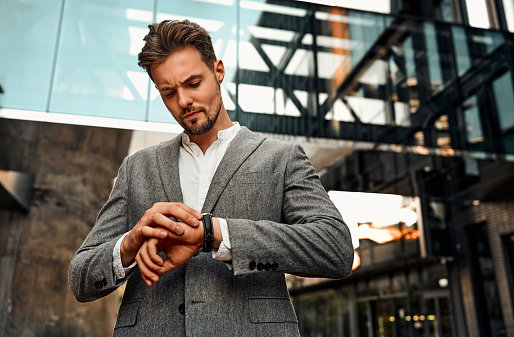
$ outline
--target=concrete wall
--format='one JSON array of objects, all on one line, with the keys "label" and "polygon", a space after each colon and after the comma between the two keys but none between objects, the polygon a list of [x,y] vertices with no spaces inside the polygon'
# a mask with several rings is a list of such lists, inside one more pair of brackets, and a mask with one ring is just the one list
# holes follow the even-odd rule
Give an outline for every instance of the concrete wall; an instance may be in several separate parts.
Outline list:
[{"label": "concrete wall", "polygon": [[101,300],[86,304],[77,303],[69,288],[67,274],[71,258],[93,225],[99,210],[108,197],[119,166],[128,151],[132,131],[35,122],[0,119],[0,138],[1,142],[0,169],[28,172],[35,175],[34,195],[30,213],[24,214],[10,210],[0,210],[0,248],[0,266],[2,274],[0,278],[0,336],[111,336],[121,296],[118,291]]}]

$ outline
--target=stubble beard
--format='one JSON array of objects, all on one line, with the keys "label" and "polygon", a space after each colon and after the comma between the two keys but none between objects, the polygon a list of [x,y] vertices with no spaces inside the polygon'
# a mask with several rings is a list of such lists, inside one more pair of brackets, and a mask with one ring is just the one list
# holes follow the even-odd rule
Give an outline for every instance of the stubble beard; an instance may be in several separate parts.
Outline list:
[{"label": "stubble beard", "polygon": [[192,107],[183,113],[185,114],[192,111],[196,111],[200,113],[204,113],[206,117],[206,121],[203,123],[197,120],[192,120],[188,123],[184,121],[181,117],[178,122],[184,129],[188,134],[193,135],[200,135],[205,133],[212,129],[218,118],[221,108],[221,93],[219,85],[217,89],[216,97],[213,102],[210,106],[208,111],[202,108]]}]

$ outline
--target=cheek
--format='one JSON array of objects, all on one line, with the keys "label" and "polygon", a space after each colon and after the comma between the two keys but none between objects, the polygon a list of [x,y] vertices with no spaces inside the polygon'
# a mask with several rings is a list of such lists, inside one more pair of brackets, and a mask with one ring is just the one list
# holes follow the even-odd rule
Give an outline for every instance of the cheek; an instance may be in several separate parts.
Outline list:
[{"label": "cheek", "polygon": [[175,104],[174,104],[172,100],[168,99],[163,99],[163,102],[166,107],[171,114],[175,117],[178,113],[176,112],[181,110],[178,110],[178,106]]}]

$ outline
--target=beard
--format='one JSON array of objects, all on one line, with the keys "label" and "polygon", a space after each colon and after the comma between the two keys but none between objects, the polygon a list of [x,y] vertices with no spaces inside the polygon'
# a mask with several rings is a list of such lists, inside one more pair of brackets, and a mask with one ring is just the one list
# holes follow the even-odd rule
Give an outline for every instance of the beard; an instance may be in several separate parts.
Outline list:
[{"label": "beard", "polygon": [[179,118],[177,121],[184,129],[188,134],[193,135],[200,135],[205,133],[209,131],[213,127],[216,122],[220,112],[221,108],[221,92],[219,86],[218,86],[216,94],[210,105],[207,111],[205,108],[192,106],[187,109],[184,109],[183,115],[186,115],[187,113],[194,112],[204,113],[206,117],[206,121],[202,121],[195,119],[186,122],[183,118]]}]

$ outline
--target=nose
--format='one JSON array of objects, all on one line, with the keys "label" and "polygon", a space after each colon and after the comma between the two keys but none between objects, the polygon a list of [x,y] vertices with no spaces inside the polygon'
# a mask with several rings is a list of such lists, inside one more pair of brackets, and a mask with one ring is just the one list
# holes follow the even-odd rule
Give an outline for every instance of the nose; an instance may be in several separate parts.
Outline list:
[{"label": "nose", "polygon": [[183,90],[179,89],[178,91],[177,89],[178,103],[181,108],[187,108],[188,106],[193,104],[193,100],[191,96],[189,95],[188,94],[186,90]]}]

